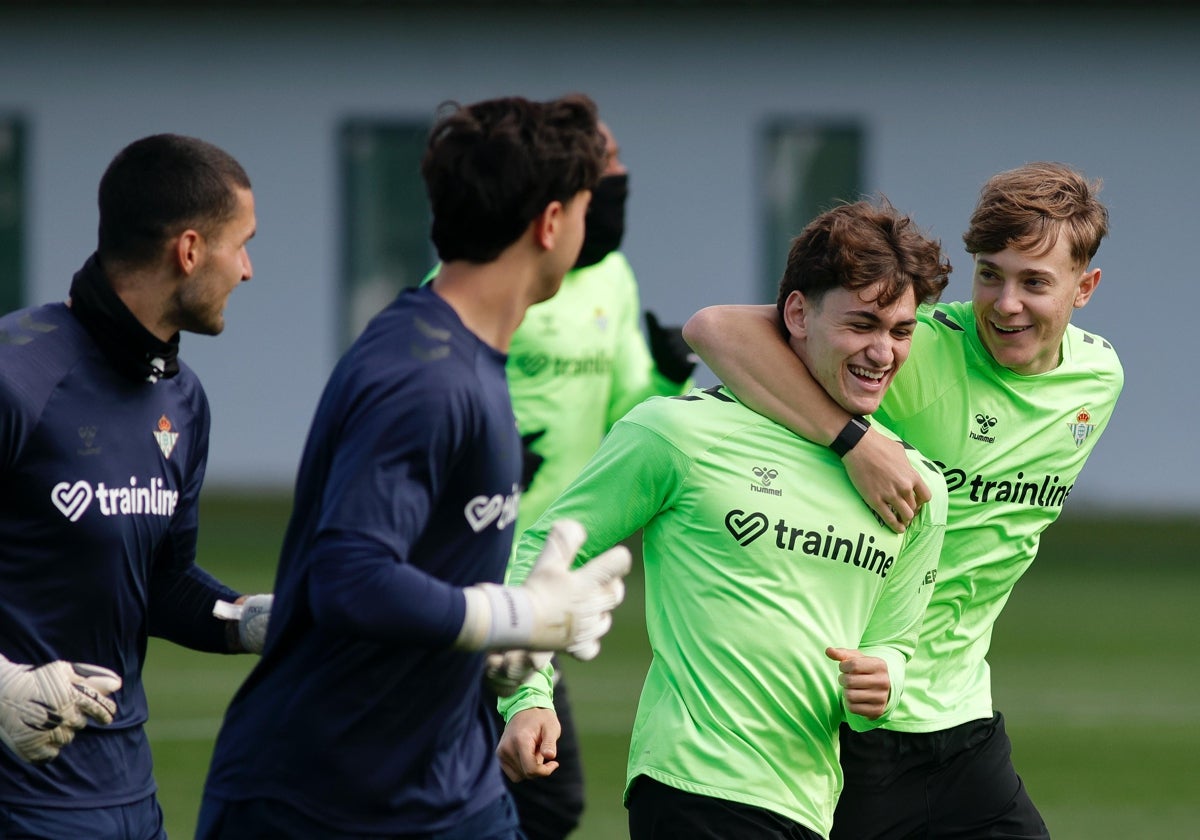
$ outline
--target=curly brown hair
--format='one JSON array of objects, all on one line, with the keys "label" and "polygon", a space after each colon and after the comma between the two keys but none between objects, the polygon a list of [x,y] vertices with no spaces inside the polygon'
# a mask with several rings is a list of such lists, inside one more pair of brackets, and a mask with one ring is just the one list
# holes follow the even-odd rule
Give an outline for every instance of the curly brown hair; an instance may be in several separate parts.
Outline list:
[{"label": "curly brown hair", "polygon": [[816,217],[792,241],[785,270],[780,283],[777,304],[780,314],[790,293],[798,290],[815,303],[829,291],[838,288],[858,290],[881,284],[876,303],[882,306],[890,305],[911,289],[919,303],[935,303],[947,285],[951,268],[938,242],[923,234],[910,217],[897,211],[885,197],[875,202],[863,200],[834,207]]}]

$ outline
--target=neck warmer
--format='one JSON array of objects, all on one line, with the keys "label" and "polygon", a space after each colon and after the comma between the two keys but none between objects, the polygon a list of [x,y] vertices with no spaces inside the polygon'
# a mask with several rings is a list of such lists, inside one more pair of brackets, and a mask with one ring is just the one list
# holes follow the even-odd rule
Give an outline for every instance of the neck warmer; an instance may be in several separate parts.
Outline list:
[{"label": "neck warmer", "polygon": [[179,371],[178,354],[180,336],[177,332],[168,342],[163,342],[146,329],[128,309],[113,289],[104,273],[97,255],[93,254],[74,276],[70,289],[71,310],[111,363],[121,373],[135,379],[152,382],[175,376]]},{"label": "neck warmer", "polygon": [[628,193],[628,175],[611,175],[603,177],[592,191],[592,198],[586,213],[584,239],[579,257],[573,268],[586,267],[597,263],[620,246],[625,228],[625,206]]}]

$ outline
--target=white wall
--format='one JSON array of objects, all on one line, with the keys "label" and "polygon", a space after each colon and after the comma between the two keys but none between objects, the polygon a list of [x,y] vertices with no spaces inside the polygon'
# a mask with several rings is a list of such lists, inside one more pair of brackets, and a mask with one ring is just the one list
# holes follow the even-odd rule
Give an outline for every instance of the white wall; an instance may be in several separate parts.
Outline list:
[{"label": "white wall", "polygon": [[675,323],[707,303],[760,300],[756,141],[764,120],[779,115],[854,117],[868,129],[868,188],[882,191],[943,240],[957,269],[949,296],[969,295],[969,263],[960,238],[980,184],[990,173],[1035,159],[1059,159],[1103,179],[1114,231],[1096,259],[1104,275],[1100,293],[1075,321],[1114,342],[1126,365],[1127,386],[1115,420],[1073,494],[1076,504],[1195,509],[1200,503],[1189,421],[1200,414],[1191,355],[1200,296],[1190,268],[1200,170],[1197,160],[1200,13],[1160,8],[1139,13],[1094,7],[1084,15],[1034,6],[982,12],[954,3],[913,12],[789,9],[572,11],[544,5],[509,14],[470,8],[420,12],[277,10],[154,11],[0,10],[0,109],[23,112],[31,126],[29,267],[33,302],[65,297],[71,274],[95,246],[95,185],[111,156],[131,139],[162,130],[197,135],[225,147],[243,162],[255,184],[260,232],[251,247],[256,278],[233,295],[221,338],[184,337],[183,356],[201,373],[214,409],[210,483],[289,484],[313,408],[335,358],[339,232],[335,137],[343,117],[371,115],[428,118],[439,101],[518,93],[542,99],[576,89],[591,93],[619,137],[632,178],[626,250],[640,277],[645,305]]}]

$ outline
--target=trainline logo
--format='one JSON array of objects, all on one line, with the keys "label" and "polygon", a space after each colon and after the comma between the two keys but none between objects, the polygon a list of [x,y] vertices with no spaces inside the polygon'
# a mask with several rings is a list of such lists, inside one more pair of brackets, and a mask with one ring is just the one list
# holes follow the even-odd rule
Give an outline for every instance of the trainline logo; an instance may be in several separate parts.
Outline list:
[{"label": "trainline logo", "polygon": [[1038,475],[1017,471],[1015,475],[1002,477],[989,477],[979,474],[969,475],[962,469],[949,467],[941,462],[937,462],[943,473],[948,491],[952,493],[962,491],[973,503],[1007,503],[1032,507],[1062,507],[1074,485],[1064,483],[1059,475],[1046,474]]},{"label": "trainline logo", "polygon": [[740,509],[732,509],[725,516],[725,527],[740,546],[748,546],[770,530],[775,532],[775,547],[781,551],[798,552],[809,556],[838,561],[876,574],[885,579],[896,558],[875,545],[875,535],[860,533],[850,538],[839,535],[834,525],[828,525],[823,532],[791,526],[781,517],[772,526],[767,515],[761,512],[747,512]]},{"label": "trainline logo", "polygon": [[51,501],[62,515],[72,522],[77,522],[95,501],[101,514],[105,516],[132,515],[145,515],[172,516],[178,503],[179,492],[165,488],[163,478],[152,477],[148,486],[138,486],[137,476],[130,476],[128,486],[111,487],[102,482],[93,486],[85,480],[59,482],[51,489]]},{"label": "trainline logo", "polygon": [[480,533],[495,522],[497,529],[502,530],[515,520],[517,516],[520,493],[515,484],[512,492],[506,496],[498,494],[492,495],[478,495],[469,500],[464,509],[464,515],[473,532]]},{"label": "trainline logo", "polygon": [[536,377],[544,372],[555,377],[610,375],[613,364],[612,356],[603,351],[596,352],[575,357],[562,357],[539,353],[526,354],[515,358],[513,362],[525,376]]}]

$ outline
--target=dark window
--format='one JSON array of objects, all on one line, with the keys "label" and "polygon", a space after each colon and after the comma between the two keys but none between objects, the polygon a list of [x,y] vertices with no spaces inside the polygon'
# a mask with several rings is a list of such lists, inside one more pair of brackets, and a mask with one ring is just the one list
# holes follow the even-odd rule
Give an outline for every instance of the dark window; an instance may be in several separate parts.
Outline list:
[{"label": "dark window", "polygon": [[417,286],[437,261],[429,237],[431,217],[419,167],[430,125],[424,122],[353,119],[344,123],[340,132],[339,147],[343,203],[343,246],[341,342],[343,347],[353,341],[373,315],[389,303],[402,288]]},{"label": "dark window", "polygon": [[20,118],[0,114],[0,313],[9,312],[24,305],[24,185],[25,125]]},{"label": "dark window", "polygon": [[762,162],[759,192],[762,201],[764,224],[763,282],[767,301],[775,301],[791,241],[812,218],[840,202],[858,200],[863,195],[863,132],[857,125],[796,118],[781,118],[769,121],[762,135]]}]

